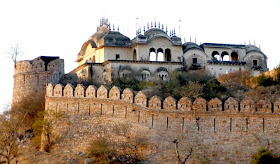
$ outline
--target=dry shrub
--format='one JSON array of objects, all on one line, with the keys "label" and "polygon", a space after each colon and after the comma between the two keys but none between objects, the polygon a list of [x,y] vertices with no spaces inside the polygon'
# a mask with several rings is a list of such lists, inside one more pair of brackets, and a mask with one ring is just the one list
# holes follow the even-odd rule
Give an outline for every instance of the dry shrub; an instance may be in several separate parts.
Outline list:
[{"label": "dry shrub", "polygon": [[32,126],[34,123],[38,118],[38,117],[43,118],[43,115],[41,115],[45,108],[45,98],[43,95],[39,94],[32,94],[32,95],[24,97],[20,102],[15,103],[12,105],[11,114],[13,120],[17,121],[20,126],[19,128],[24,130],[32,128]]}]

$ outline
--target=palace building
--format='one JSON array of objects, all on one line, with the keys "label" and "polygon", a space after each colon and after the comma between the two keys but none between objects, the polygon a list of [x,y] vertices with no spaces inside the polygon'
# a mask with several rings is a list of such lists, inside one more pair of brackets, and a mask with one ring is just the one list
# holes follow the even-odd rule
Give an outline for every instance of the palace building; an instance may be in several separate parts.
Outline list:
[{"label": "palace building", "polygon": [[16,63],[14,79],[14,101],[18,101],[23,97],[30,93],[39,92],[45,93],[46,83],[50,82],[54,84],[61,83],[76,83],[77,79],[94,82],[101,84],[125,77],[132,76],[140,80],[152,80],[156,79],[161,80],[168,81],[171,72],[177,71],[205,69],[211,74],[216,77],[238,70],[252,69],[253,75],[257,75],[268,70],[267,65],[267,57],[259,48],[253,45],[220,44],[214,43],[205,43],[198,45],[192,42],[183,43],[180,37],[176,36],[175,30],[168,31],[163,25],[152,23],[147,25],[147,29],[144,28],[143,32],[138,31],[136,37],[132,39],[120,33],[119,30],[111,29],[107,19],[102,19],[95,33],[83,44],[81,49],[77,56],[78,67],[67,74],[64,73],[64,60],[57,57],[40,56],[32,60],[21,61]]},{"label": "palace building", "polygon": [[70,73],[83,78],[100,82],[105,82],[112,81],[116,78],[121,78],[130,75],[137,76],[138,79],[143,80],[155,79],[168,80],[170,72],[177,70],[190,70],[205,69],[209,71],[212,75],[217,77],[237,70],[252,69],[253,75],[259,74],[268,70],[267,65],[267,57],[259,48],[253,45],[220,44],[214,43],[205,43],[198,45],[192,42],[182,43],[182,39],[175,34],[175,31],[171,31],[169,35],[167,29],[164,29],[164,26],[156,23],[147,26],[147,30],[137,32],[137,36],[131,40],[130,38],[120,33],[119,30],[111,29],[107,19],[102,19],[100,25],[97,30],[82,46],[77,58],[78,67]]}]

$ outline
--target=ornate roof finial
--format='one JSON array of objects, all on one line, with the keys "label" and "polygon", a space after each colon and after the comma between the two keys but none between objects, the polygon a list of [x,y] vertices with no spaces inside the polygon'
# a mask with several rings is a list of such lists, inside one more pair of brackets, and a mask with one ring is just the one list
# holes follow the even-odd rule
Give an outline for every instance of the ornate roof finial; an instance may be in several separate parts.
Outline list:
[{"label": "ornate roof finial", "polygon": [[118,25],[117,31],[119,32],[119,27]]},{"label": "ornate roof finial", "polygon": [[168,34],[168,30],[166,25],[166,34]]},{"label": "ornate roof finial", "polygon": [[251,45],[250,39],[249,41],[249,45]]},{"label": "ornate roof finial", "polygon": [[190,37],[190,43],[191,41],[191,35]]},{"label": "ornate roof finial", "polygon": [[115,27],[113,23],[113,31],[115,31]]},{"label": "ornate roof finial", "polygon": [[162,23],[162,30],[164,30],[164,25]]},{"label": "ornate roof finial", "polygon": [[100,21],[100,27],[105,26],[108,28],[109,28],[109,23],[107,18],[103,17]]},{"label": "ornate roof finial", "polygon": [[144,34],[146,30],[145,27],[145,26],[144,24],[143,30]]},{"label": "ornate roof finial", "polygon": [[171,29],[169,37],[170,36],[171,38],[172,34],[172,31]]},{"label": "ornate roof finial", "polygon": [[149,23],[147,23],[147,30],[149,30]]},{"label": "ornate roof finial", "polygon": [[157,26],[156,21],[155,23],[155,29]]},{"label": "ornate roof finial", "polygon": [[151,28],[153,28],[153,23],[151,21]]},{"label": "ornate roof finial", "polygon": [[174,37],[176,35],[175,28],[174,29]]},{"label": "ornate roof finial", "polygon": [[195,44],[196,42],[196,36],[195,38]]}]

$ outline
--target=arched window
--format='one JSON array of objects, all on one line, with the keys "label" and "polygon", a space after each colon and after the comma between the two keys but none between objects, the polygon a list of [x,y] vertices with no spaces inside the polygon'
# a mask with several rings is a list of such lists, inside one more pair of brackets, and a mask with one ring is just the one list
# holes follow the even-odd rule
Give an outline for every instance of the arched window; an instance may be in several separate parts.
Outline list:
[{"label": "arched window", "polygon": [[222,61],[230,61],[230,58],[228,52],[224,51],[223,51],[221,55],[222,59]]},{"label": "arched window", "polygon": [[133,51],[133,60],[137,60],[137,54],[135,48]]},{"label": "arched window", "polygon": [[156,61],[157,59],[156,53],[154,48],[151,48],[150,50],[149,57],[149,61]]},{"label": "arched window", "polygon": [[156,74],[159,80],[168,81],[169,79],[169,74],[166,68],[162,67],[158,68],[156,71],[157,73]]},{"label": "arched window", "polygon": [[160,47],[157,51],[157,61],[164,61],[164,56],[163,51]]},{"label": "arched window", "polygon": [[231,61],[238,61],[239,57],[237,53],[238,52],[232,52],[231,55]]},{"label": "arched window", "polygon": [[150,75],[150,72],[148,70],[144,70],[140,72],[142,73],[141,74],[142,80],[146,80],[149,79]]},{"label": "arched window", "polygon": [[218,52],[217,51],[213,51],[212,53],[212,57],[213,61],[220,61],[220,56]]},{"label": "arched window", "polygon": [[170,49],[166,49],[165,52],[165,61],[171,61],[171,50]]}]

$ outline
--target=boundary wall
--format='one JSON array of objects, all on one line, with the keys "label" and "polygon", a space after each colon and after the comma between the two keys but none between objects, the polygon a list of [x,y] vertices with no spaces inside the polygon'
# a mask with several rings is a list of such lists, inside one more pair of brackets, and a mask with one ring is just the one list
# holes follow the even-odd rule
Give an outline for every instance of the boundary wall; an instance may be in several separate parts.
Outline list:
[{"label": "boundary wall", "polygon": [[95,86],[91,85],[86,88],[79,83],[75,89],[71,84],[67,84],[64,88],[61,84],[57,84],[54,88],[51,83],[47,85],[46,101],[46,111],[50,110],[76,116],[96,116],[105,115],[128,119],[137,123],[140,123],[151,128],[170,130],[181,132],[188,130],[187,125],[196,131],[223,132],[236,132],[240,131],[245,132],[252,130],[256,132],[276,131],[280,130],[278,126],[280,118],[279,106],[280,104],[280,98],[273,103],[267,98],[263,98],[256,102],[247,96],[240,102],[231,97],[224,102],[215,97],[208,102],[202,98],[198,98],[193,102],[185,96],[178,101],[172,97],[166,97],[163,101],[157,96],[153,96],[148,100],[147,96],[140,90],[134,97],[134,92],[128,88],[124,89],[122,93],[118,87],[113,87],[109,91],[105,86],[101,85],[98,89]]},{"label": "boundary wall", "polygon": [[[112,87],[109,91],[103,84],[98,88],[92,85],[88,86],[87,88],[80,84],[74,87],[70,84],[65,85],[58,84],[54,86],[50,83],[47,87],[46,92],[46,111],[51,116],[56,113],[65,115],[65,123],[58,118],[51,119],[51,132],[53,136],[59,136],[60,140],[58,147],[65,151],[72,151],[77,152],[86,150],[93,138],[99,136],[98,131],[99,124],[103,124],[107,127],[112,123],[128,123],[134,131],[132,134],[143,137],[149,140],[151,147],[148,159],[155,163],[174,163],[177,159],[174,149],[174,139],[180,139],[180,150],[187,152],[192,144],[194,151],[189,162],[198,163],[203,159],[208,159],[214,163],[249,163],[252,155],[262,148],[268,148],[275,153],[280,153],[279,145],[280,141],[280,114],[279,110],[280,98],[273,103],[267,98],[263,98],[256,102],[247,96],[240,102],[231,97],[224,102],[215,97],[207,102],[204,98],[198,98],[192,102],[189,98],[183,97],[178,101],[172,97],[168,97],[163,100],[159,97],[155,96],[148,98],[144,92],[140,91],[135,94],[131,89],[127,88],[122,91],[116,87]],[[117,136],[115,136],[111,128],[105,132],[112,135],[112,139],[117,140]]]}]

